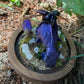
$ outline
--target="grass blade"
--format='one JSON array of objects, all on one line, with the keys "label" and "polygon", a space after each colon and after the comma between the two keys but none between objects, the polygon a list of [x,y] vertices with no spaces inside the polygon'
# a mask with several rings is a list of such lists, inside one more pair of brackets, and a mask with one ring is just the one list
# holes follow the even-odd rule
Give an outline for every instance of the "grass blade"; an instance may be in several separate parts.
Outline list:
[{"label": "grass blade", "polygon": [[14,9],[10,7],[5,4],[0,4],[0,6],[2,6],[11,10],[12,10]]},{"label": "grass blade", "polygon": [[31,20],[38,21],[39,21],[39,20],[35,18],[31,18]]},{"label": "grass blade", "polygon": [[84,54],[79,54],[81,55],[78,55],[71,57],[66,60],[67,61],[74,59],[81,57],[83,57],[84,55]]},{"label": "grass blade", "polygon": [[84,30],[84,27],[72,33],[71,36],[83,30]]},{"label": "grass blade", "polygon": [[83,49],[84,47],[84,45],[79,43],[80,42],[78,42],[74,40],[73,41],[73,42],[82,47]]}]

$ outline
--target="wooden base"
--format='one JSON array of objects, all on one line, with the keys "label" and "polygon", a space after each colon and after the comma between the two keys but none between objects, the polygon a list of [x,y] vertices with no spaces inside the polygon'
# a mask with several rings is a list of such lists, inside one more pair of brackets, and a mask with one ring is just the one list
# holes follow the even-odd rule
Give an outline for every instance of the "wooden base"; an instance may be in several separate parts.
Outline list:
[{"label": "wooden base", "polygon": [[[24,64],[21,64],[16,55],[15,50],[15,42],[17,37],[20,33],[22,31],[22,27],[21,27],[17,29],[12,35],[9,42],[8,48],[8,52],[9,56],[8,56],[11,63],[14,68],[18,74],[26,80],[31,82],[31,81],[37,84],[52,84],[59,79],[63,78],[65,76],[71,71],[74,66],[75,62],[76,59],[71,60],[67,62],[66,66],[59,70],[55,72],[47,74],[39,73],[35,72],[31,70],[30,70],[24,66],[22,65]],[[70,58],[71,57],[72,57],[76,55],[76,49],[74,44],[72,40],[64,30],[63,29],[64,34],[68,41],[70,46],[71,52]]]}]

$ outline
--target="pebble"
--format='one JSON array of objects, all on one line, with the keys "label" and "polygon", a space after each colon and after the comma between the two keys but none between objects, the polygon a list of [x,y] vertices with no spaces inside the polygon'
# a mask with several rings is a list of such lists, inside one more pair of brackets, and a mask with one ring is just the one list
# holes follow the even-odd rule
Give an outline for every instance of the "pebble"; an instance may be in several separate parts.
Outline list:
[{"label": "pebble", "polygon": [[7,66],[3,63],[6,63],[8,60],[8,53],[6,52],[4,53],[0,53],[0,60],[3,62],[0,62],[0,70],[4,70],[4,66],[5,67]]},{"label": "pebble", "polygon": [[60,59],[64,59],[64,57],[61,53],[59,57]]},{"label": "pebble", "polygon": [[22,84],[27,84],[24,80]]},{"label": "pebble", "polygon": [[62,50],[63,47],[61,43],[59,46]]},{"label": "pebble", "polygon": [[39,52],[39,48],[37,47],[35,47],[34,50],[35,53],[38,53]]},{"label": "pebble", "polygon": [[36,43],[35,38],[32,38],[29,42],[29,44],[31,44]]},{"label": "pebble", "polygon": [[33,33],[36,34],[36,27],[33,27],[32,30]]},{"label": "pebble", "polygon": [[1,72],[0,74],[0,78],[4,77],[3,76]]},{"label": "pebble", "polygon": [[11,76],[11,71],[9,69],[6,73],[8,78],[9,77]]},{"label": "pebble", "polygon": [[61,31],[58,31],[58,36],[60,36],[61,35]]},{"label": "pebble", "polygon": [[22,52],[27,56],[25,57],[29,60],[31,60],[33,56],[30,51],[29,48],[28,44],[23,44],[22,47]]}]

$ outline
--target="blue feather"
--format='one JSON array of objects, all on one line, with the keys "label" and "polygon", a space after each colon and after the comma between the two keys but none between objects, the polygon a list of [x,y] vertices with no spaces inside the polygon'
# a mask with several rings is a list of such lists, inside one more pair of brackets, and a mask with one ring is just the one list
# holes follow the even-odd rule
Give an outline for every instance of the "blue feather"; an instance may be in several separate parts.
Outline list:
[{"label": "blue feather", "polygon": [[23,21],[23,30],[26,32],[30,32],[32,28],[31,23],[29,19],[27,19]]}]

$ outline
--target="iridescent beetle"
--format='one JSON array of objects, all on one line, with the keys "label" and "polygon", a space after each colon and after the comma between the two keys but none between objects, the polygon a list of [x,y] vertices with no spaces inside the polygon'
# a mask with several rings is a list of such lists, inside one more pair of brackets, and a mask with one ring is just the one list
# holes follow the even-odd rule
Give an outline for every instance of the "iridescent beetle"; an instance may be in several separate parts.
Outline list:
[{"label": "iridescent beetle", "polygon": [[56,22],[56,20],[57,18],[55,17],[60,15],[58,11],[57,10],[49,12],[44,10],[38,10],[37,13],[39,13],[44,16],[42,21],[39,26],[38,26],[36,31],[37,35],[38,39],[37,37],[37,42],[41,42],[45,45],[46,49],[46,52],[43,52],[41,56],[42,56],[42,57],[45,62],[45,66],[48,67],[53,67],[57,64],[56,63],[58,56],[59,58],[60,52],[57,52],[55,46],[57,42],[57,40],[60,40],[61,41],[58,36],[58,26]]}]

